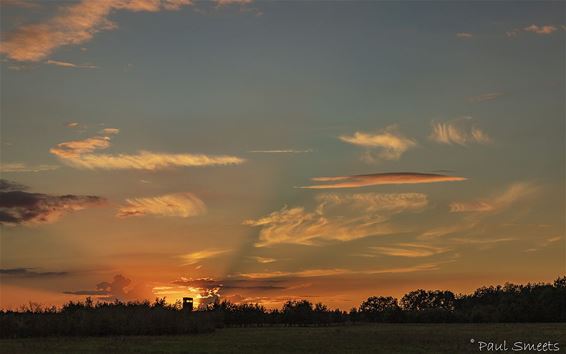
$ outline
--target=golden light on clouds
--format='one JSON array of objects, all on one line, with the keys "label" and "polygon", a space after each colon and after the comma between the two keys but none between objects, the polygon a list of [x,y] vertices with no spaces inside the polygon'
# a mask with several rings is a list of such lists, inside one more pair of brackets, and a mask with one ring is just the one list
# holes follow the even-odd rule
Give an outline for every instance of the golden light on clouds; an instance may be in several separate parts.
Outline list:
[{"label": "golden light on clouds", "polygon": [[472,117],[464,117],[446,122],[434,122],[432,126],[433,130],[432,134],[430,135],[430,139],[438,143],[447,144],[456,144],[464,146],[471,143],[482,144],[489,144],[492,140],[485,132],[478,128],[470,125]]},{"label": "golden light on clouds", "polygon": [[[90,41],[98,32],[116,29],[119,26],[108,18],[113,10],[122,10],[136,12],[155,12],[163,10],[179,10],[182,6],[191,5],[191,0],[102,0],[92,1],[84,0],[77,3],[73,3],[61,7],[55,16],[45,21],[33,24],[22,25],[6,35],[0,46],[0,52],[12,60],[36,62],[47,57],[60,47],[70,45],[77,45]],[[65,66],[74,66],[74,64],[59,62],[51,60],[50,64]]]},{"label": "golden light on clouds", "polygon": [[349,241],[374,235],[380,235],[392,233],[394,228],[386,223],[393,215],[406,211],[416,211],[424,209],[428,203],[426,195],[417,193],[389,194],[368,193],[366,194],[342,195],[322,195],[317,198],[318,204],[314,211],[308,211],[303,207],[289,208],[285,207],[266,216],[255,220],[246,220],[243,224],[260,228],[259,237],[256,247],[264,247],[282,243],[311,245],[324,241]]},{"label": "golden light on clouds", "polygon": [[137,198],[126,199],[126,204],[120,207],[117,214],[118,217],[122,218],[134,216],[145,216],[149,215],[158,216],[177,217],[186,218],[201,215],[206,212],[206,207],[203,201],[191,193],[177,193],[175,194],[169,194],[155,197]]},{"label": "golden light on clouds", "polygon": [[364,175],[325,177],[318,177],[312,178],[313,181],[320,182],[335,182],[331,183],[314,185],[299,187],[306,189],[328,189],[351,188],[356,188],[377,185],[419,184],[424,183],[452,182],[457,181],[463,181],[467,179],[463,177],[451,176],[438,174],[407,172],[399,172],[397,173],[380,173]]}]

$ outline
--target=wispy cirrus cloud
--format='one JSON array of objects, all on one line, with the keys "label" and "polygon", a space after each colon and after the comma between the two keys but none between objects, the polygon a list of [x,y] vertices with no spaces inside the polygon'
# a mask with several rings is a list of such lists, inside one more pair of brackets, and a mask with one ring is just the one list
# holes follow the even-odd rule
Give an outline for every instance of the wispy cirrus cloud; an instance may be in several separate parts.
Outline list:
[{"label": "wispy cirrus cloud", "polygon": [[473,36],[473,34],[468,32],[460,32],[456,33],[456,35],[458,38],[466,38],[464,39],[472,38]]},{"label": "wispy cirrus cloud", "polygon": [[176,154],[168,153],[157,153],[146,151],[141,151],[136,154],[106,154],[92,153],[97,150],[101,150],[109,148],[111,144],[111,140],[110,136],[118,133],[120,129],[112,128],[106,128],[102,130],[103,136],[97,136],[81,140],[76,140],[57,144],[57,146],[49,150],[55,155],[64,163],[72,167],[80,169],[125,170],[125,169],[142,170],[155,170],[179,167],[215,166],[226,165],[235,165],[243,163],[245,160],[236,156],[222,155],[215,155],[180,153]]},{"label": "wispy cirrus cloud", "polygon": [[60,66],[58,67],[74,68],[95,69],[97,68],[97,66],[90,64],[76,64],[68,62],[53,60],[47,60],[45,63],[49,65]]},{"label": "wispy cirrus cloud", "polygon": [[89,138],[82,140],[76,140],[60,143],[50,150],[51,153],[61,158],[66,159],[78,158],[82,154],[88,153],[92,152],[96,150],[101,150],[110,147],[110,138],[106,136],[97,136]]},{"label": "wispy cirrus cloud", "polygon": [[324,194],[317,197],[317,205],[314,211],[309,211],[302,207],[289,208],[285,207],[266,216],[255,220],[246,220],[243,224],[260,228],[258,241],[255,247],[263,247],[283,243],[292,244],[311,245],[326,241],[348,241],[375,235],[391,234],[394,228],[386,222],[394,215],[407,211],[418,211],[423,209],[428,205],[427,195],[418,193],[383,194],[373,193],[346,195]]},{"label": "wispy cirrus cloud", "polygon": [[60,167],[57,165],[42,164],[36,165],[30,165],[26,163],[20,162],[15,162],[11,163],[4,163],[0,164],[0,172],[5,173],[31,172],[39,172],[50,171],[58,169]]},{"label": "wispy cirrus cloud", "polygon": [[61,6],[55,16],[46,20],[37,23],[22,25],[6,35],[0,46],[0,52],[12,60],[21,61],[36,62],[46,58],[57,49],[64,46],[81,44],[89,41],[99,32],[117,29],[117,24],[108,18],[113,11],[156,12],[164,10],[173,11],[178,10],[182,7],[192,4],[190,0],[100,0],[94,1],[84,0],[77,3],[75,2]]},{"label": "wispy cirrus cloud", "polygon": [[376,246],[369,248],[379,254],[390,256],[399,257],[417,258],[424,257],[429,257],[438,254],[447,252],[449,249],[444,247],[440,247],[417,243],[400,243],[395,245],[387,246]]},{"label": "wispy cirrus cloud", "polygon": [[285,278],[292,277],[298,278],[319,277],[325,277],[342,275],[347,274],[363,274],[368,275],[392,273],[392,274],[439,270],[439,264],[435,263],[426,263],[412,266],[402,267],[383,268],[360,270],[356,270],[341,268],[313,269],[309,269],[298,271],[273,271],[242,273],[236,275],[244,278],[255,279]]},{"label": "wispy cirrus cloud", "polygon": [[[380,159],[387,160],[397,160],[409,149],[417,145],[415,141],[404,136],[399,132],[396,125],[392,125],[374,134],[361,132],[356,132],[352,135],[343,135],[339,137],[340,141],[367,148],[366,154],[362,156],[366,160],[372,162]],[[378,151],[374,153],[373,149]]]},{"label": "wispy cirrus cloud", "polygon": [[206,249],[182,255],[178,256],[184,261],[183,265],[192,265],[203,261],[209,259],[228,253],[231,250],[221,249]]},{"label": "wispy cirrus cloud", "polygon": [[56,221],[63,215],[90,207],[100,205],[106,200],[97,196],[65,195],[51,195],[39,193],[33,193],[25,191],[26,187],[15,183],[0,179],[0,224],[13,225],[25,224],[50,223]]},{"label": "wispy cirrus cloud", "polygon": [[408,172],[397,172],[393,173],[381,173],[362,175],[327,177],[318,177],[312,178],[313,181],[320,182],[332,182],[330,183],[298,187],[306,189],[327,189],[354,188],[377,185],[417,184],[460,181],[467,180],[463,177],[451,176],[439,174]]},{"label": "wispy cirrus cloud", "polygon": [[445,122],[433,122],[432,125],[433,130],[429,138],[437,143],[453,145],[454,144],[465,146],[472,143],[479,144],[489,144],[492,140],[484,131],[470,124],[472,117],[463,117]]},{"label": "wispy cirrus cloud", "polygon": [[146,215],[160,216],[177,217],[186,218],[204,214],[206,211],[206,207],[203,201],[191,193],[178,193],[152,197],[126,199],[126,204],[120,207],[117,214],[118,217],[122,218],[134,216],[148,216]]},{"label": "wispy cirrus cloud", "polygon": [[468,202],[454,202],[450,204],[450,211],[458,213],[467,212],[492,212],[501,210],[507,208],[514,203],[533,194],[537,189],[535,186],[529,183],[519,182],[511,185],[504,191],[488,199]]}]

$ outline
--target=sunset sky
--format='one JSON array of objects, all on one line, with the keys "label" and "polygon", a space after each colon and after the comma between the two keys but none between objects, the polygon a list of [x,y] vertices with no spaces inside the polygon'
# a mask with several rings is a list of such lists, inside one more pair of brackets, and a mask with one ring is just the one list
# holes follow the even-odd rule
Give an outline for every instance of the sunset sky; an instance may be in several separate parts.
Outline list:
[{"label": "sunset sky", "polygon": [[1,148],[0,223],[1,271],[0,308],[15,308],[30,301],[52,306],[83,298],[134,300],[166,297],[169,303],[188,295],[205,304],[218,298],[278,307],[288,299],[304,298],[347,310],[372,294],[398,296],[417,288],[468,292],[486,284],[550,281],[566,274],[565,209],[565,90],[566,2],[418,2],[194,0],[145,0],[49,1],[1,0]]}]

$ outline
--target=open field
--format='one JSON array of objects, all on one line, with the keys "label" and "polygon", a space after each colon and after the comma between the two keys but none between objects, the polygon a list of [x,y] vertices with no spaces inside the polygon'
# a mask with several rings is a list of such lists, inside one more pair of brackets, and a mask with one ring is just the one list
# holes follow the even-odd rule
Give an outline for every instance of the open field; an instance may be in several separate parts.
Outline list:
[{"label": "open field", "polygon": [[384,324],[329,327],[287,327],[231,328],[221,329],[209,334],[170,336],[91,337],[37,338],[0,340],[0,352],[5,353],[131,353],[135,352],[152,353],[354,353],[479,353],[478,341],[494,341],[501,343],[507,341],[508,352],[519,352],[511,350],[514,342],[543,343],[547,342],[558,343],[561,352],[566,350],[566,324],[561,324]]}]

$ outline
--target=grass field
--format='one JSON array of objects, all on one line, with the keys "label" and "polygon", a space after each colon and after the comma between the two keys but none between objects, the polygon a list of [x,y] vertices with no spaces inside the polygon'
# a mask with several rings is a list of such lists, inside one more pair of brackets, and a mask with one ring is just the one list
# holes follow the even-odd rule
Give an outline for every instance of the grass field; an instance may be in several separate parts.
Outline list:
[{"label": "grass field", "polygon": [[5,353],[188,353],[388,353],[450,353],[479,353],[479,341],[487,342],[492,341],[500,343],[507,341],[508,352],[518,352],[512,350],[513,343],[518,341],[532,343],[547,342],[558,343],[561,352],[566,350],[566,324],[377,324],[334,327],[290,327],[236,328],[220,329],[213,333],[207,334],[172,336],[89,337],[66,338],[37,338],[0,340],[0,352]]}]

